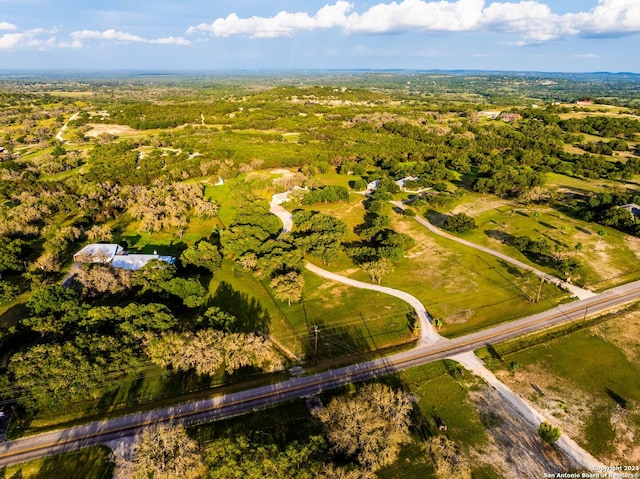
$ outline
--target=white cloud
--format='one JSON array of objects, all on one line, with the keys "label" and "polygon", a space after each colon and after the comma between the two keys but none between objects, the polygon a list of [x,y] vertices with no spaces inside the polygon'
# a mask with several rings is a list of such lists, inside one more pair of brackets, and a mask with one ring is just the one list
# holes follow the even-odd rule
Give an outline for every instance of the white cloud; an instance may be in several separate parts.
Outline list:
[{"label": "white cloud", "polygon": [[346,34],[384,34],[411,31],[434,32],[465,32],[483,30],[515,35],[511,45],[524,45],[543,42],[569,36],[620,35],[640,32],[640,0],[598,0],[598,5],[589,11],[561,14],[554,13],[550,5],[551,1],[525,0],[514,2],[493,2],[488,4],[483,0],[406,0],[375,4],[361,13],[353,11],[355,4],[342,0],[332,5],[326,5],[314,14],[303,12],[293,13],[282,11],[271,17],[257,17],[241,18],[233,12],[224,18],[218,18],[209,24],[203,23],[187,28],[187,34],[206,33],[216,37],[226,37],[238,35],[260,38],[289,37],[297,32],[320,29],[339,28]]},{"label": "white cloud", "polygon": [[149,40],[149,43],[156,44],[167,44],[185,46],[192,44],[190,41],[181,37],[175,37],[171,36],[169,37],[162,38],[151,40]]},{"label": "white cloud", "polygon": [[0,36],[0,50],[12,50],[19,46],[23,41],[24,43],[25,38],[24,34],[18,33],[12,33],[10,34],[4,34]]},{"label": "white cloud", "polygon": [[1,21],[3,22],[0,22],[0,30],[3,30],[14,31],[18,29],[19,28],[15,25],[5,21]]},{"label": "white cloud", "polygon": [[[553,13],[548,5],[539,3],[535,1],[523,1],[517,4],[513,3],[493,3],[483,10],[482,20],[483,26],[489,30],[520,34],[526,41],[540,42],[550,40],[568,32],[560,21],[561,17]],[[526,44],[527,42],[520,41],[519,43]]]},{"label": "white cloud", "polygon": [[77,40],[104,40],[126,42],[146,42],[143,38],[132,34],[111,29],[102,32],[94,30],[89,30],[75,31],[71,33],[71,37]]},{"label": "white cloud", "polygon": [[21,32],[11,33],[0,35],[0,50],[11,51],[22,49],[30,49],[47,50],[61,46],[61,45],[54,36],[46,38],[39,38],[44,34],[50,34],[50,31],[42,29],[34,29]]},{"label": "white cloud", "polygon": [[361,15],[356,13],[349,15],[345,33],[391,33],[411,30],[434,31],[468,31],[477,29],[481,17],[484,0],[460,0],[456,2],[438,1],[426,2],[422,0],[405,0],[399,3],[379,4],[372,7]]},{"label": "white cloud", "polygon": [[111,41],[127,43],[169,44],[178,45],[189,45],[191,42],[181,37],[168,37],[156,39],[148,39],[129,33],[112,29],[109,29],[104,31],[88,30],[75,31],[71,33],[71,37],[76,41],[89,40],[96,40]]},{"label": "white cloud", "polygon": [[640,32],[640,3],[636,0],[599,0],[597,7],[586,13],[567,14],[567,19],[584,35],[623,34]]},{"label": "white cloud", "polygon": [[290,13],[282,11],[270,18],[260,17],[255,16],[244,19],[239,18],[234,12],[225,18],[219,18],[210,24],[203,23],[196,26],[188,27],[187,34],[202,33],[208,33],[217,37],[227,37],[235,35],[243,35],[258,38],[270,38],[290,36],[297,31],[304,30],[326,29],[336,27],[345,27],[347,19],[346,14],[353,9],[353,4],[346,1],[339,0],[335,5],[326,5],[320,9],[312,16],[306,13]]}]

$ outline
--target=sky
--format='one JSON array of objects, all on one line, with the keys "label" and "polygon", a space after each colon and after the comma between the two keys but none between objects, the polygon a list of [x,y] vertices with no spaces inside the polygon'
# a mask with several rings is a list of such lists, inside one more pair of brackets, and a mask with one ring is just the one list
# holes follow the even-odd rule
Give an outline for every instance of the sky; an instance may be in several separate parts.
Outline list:
[{"label": "sky", "polygon": [[175,71],[375,69],[465,69],[558,72],[624,71],[640,73],[640,0],[533,0],[511,1],[459,0],[336,0],[332,1],[298,0],[0,0],[0,70],[130,70]]}]

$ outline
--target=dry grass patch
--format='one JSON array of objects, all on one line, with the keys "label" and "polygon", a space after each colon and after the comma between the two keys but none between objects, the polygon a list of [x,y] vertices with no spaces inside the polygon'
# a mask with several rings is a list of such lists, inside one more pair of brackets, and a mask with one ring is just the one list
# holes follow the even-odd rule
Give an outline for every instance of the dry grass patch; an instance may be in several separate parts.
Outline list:
[{"label": "dry grass patch", "polygon": [[[528,399],[550,418],[554,424],[605,464],[640,464],[640,416],[637,411],[640,400],[640,370],[637,363],[640,358],[640,347],[637,339],[640,335],[640,310],[609,319],[596,325],[502,357],[501,367],[495,374],[506,384],[523,397]],[[514,372],[507,371],[505,367],[513,361],[520,363],[520,367]],[[502,345],[495,345],[499,354]]]},{"label": "dry grass patch", "polygon": [[490,443],[478,450],[472,452],[477,461],[491,465],[495,468],[506,478],[544,477],[544,473],[564,473],[578,469],[579,465],[560,453],[558,449],[543,442],[537,434],[537,430],[516,411],[493,389],[484,385],[469,394],[476,405],[490,437]]},{"label": "dry grass patch", "polygon": [[118,136],[134,136],[143,134],[143,132],[139,130],[136,130],[126,125],[102,124],[88,124],[93,128],[86,132],[84,136],[93,137],[97,137],[103,134],[106,134]]},{"label": "dry grass patch", "polygon": [[468,202],[462,203],[458,205],[451,211],[453,214],[464,213],[470,216],[476,216],[491,210],[498,210],[503,207],[510,206],[510,201],[504,200],[488,195],[473,195]]}]

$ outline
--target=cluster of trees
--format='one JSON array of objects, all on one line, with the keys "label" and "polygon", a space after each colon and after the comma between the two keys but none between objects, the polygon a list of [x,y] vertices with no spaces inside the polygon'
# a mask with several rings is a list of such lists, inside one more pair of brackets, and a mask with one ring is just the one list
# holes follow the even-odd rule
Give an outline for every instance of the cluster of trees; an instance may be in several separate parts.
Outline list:
[{"label": "cluster of trees", "polygon": [[[120,270],[99,264],[92,265],[78,274],[77,282],[81,287],[80,291],[53,284],[34,290],[27,304],[29,314],[19,324],[22,335],[38,335],[41,339],[36,343],[12,355],[0,382],[0,397],[16,398],[21,406],[29,411],[53,409],[73,401],[95,399],[116,388],[123,379],[138,373],[145,364],[152,362],[162,367],[205,375],[219,374],[224,371],[230,374],[244,367],[271,369],[279,367],[280,361],[272,343],[258,331],[250,331],[235,317],[215,307],[202,310],[192,309],[187,321],[177,319],[185,316],[186,308],[198,308],[204,304],[206,291],[197,279],[176,276],[175,266],[156,260],[137,271]],[[113,293],[127,299],[127,306],[110,306],[104,304]],[[92,298],[100,301],[92,304]]]},{"label": "cluster of trees", "polygon": [[630,211],[620,206],[631,204],[636,204],[640,203],[640,196],[630,192],[619,190],[621,191],[607,191],[600,193],[594,193],[590,195],[583,201],[577,204],[575,209],[578,216],[587,221],[594,221],[600,224],[612,227],[619,230],[636,236],[640,236],[640,219]]},{"label": "cluster of trees", "polygon": [[326,214],[315,211],[302,210],[298,210],[294,212],[293,218],[296,228],[292,235],[294,244],[304,252],[322,259],[325,265],[336,259],[343,250],[342,242],[346,239],[348,231],[348,226],[342,221]]},{"label": "cluster of trees", "polygon": [[365,202],[366,215],[364,224],[356,226],[356,232],[362,238],[362,242],[349,244],[346,252],[370,277],[372,281],[380,284],[382,277],[393,270],[393,264],[400,261],[404,258],[404,252],[415,244],[413,240],[409,235],[396,232],[391,227],[390,206],[388,202],[392,194],[400,191],[398,186],[391,178],[385,177],[380,179],[376,189]]},{"label": "cluster of trees", "polygon": [[576,175],[591,179],[604,178],[615,180],[628,180],[640,172],[640,159],[636,158],[630,158],[625,161],[611,161],[601,156],[597,156],[586,154],[575,158],[573,173]]},{"label": "cluster of trees", "polygon": [[328,405],[316,411],[317,426],[293,440],[284,441],[267,432],[226,432],[201,445],[190,438],[183,426],[160,425],[148,427],[140,437],[132,460],[118,465],[129,477],[197,478],[206,476],[215,479],[256,479],[266,477],[284,477],[294,479],[373,479],[380,468],[394,463],[398,458],[400,447],[410,440],[409,430],[411,423],[412,406],[407,395],[382,384],[375,383],[361,387],[355,395],[335,397]]},{"label": "cluster of trees", "polygon": [[535,240],[525,236],[505,237],[506,242],[517,249],[534,262],[552,267],[568,278],[572,276],[578,271],[581,266],[576,258],[568,254],[567,248],[564,248],[557,244],[552,246],[550,242],[545,239],[539,239]]},{"label": "cluster of trees", "polygon": [[[146,352],[152,362],[166,368],[170,366],[176,369],[184,371],[194,370],[198,375],[214,375],[220,372],[223,367],[229,375],[244,367],[252,367],[265,370],[272,370],[280,367],[280,360],[270,341],[262,335],[251,333],[240,333],[209,328],[191,332],[168,332],[156,337],[148,338],[145,345]],[[205,318],[215,315],[215,311],[208,310],[205,314]]]},{"label": "cluster of trees", "polygon": [[56,409],[76,400],[94,399],[117,387],[117,380],[139,371],[146,358],[140,341],[148,334],[153,335],[178,325],[178,320],[166,306],[156,303],[143,304],[131,303],[124,307],[108,306],[92,306],[81,300],[73,290],[56,285],[52,285],[33,292],[27,304],[29,316],[22,321],[22,327],[41,334],[41,341],[11,356],[5,373],[0,380],[0,395],[5,398],[15,398],[22,407],[30,411]]},{"label": "cluster of trees", "polygon": [[277,239],[281,229],[280,220],[269,212],[269,207],[266,201],[252,198],[241,205],[235,218],[227,230],[222,231],[221,242],[224,255],[235,262],[237,271],[250,271],[260,278],[269,280],[274,292],[278,298],[289,303],[300,299],[303,291],[304,281],[302,274],[304,267],[303,251],[290,239]]},{"label": "cluster of trees", "polygon": [[349,199],[349,193],[346,187],[330,185],[314,189],[305,194],[302,200],[302,204],[307,205],[311,205],[319,203],[347,202]]},{"label": "cluster of trees", "polygon": [[617,137],[630,139],[634,139],[636,134],[640,131],[640,121],[631,118],[623,117],[614,117],[602,115],[591,115],[584,118],[572,118],[559,121],[558,124],[565,130],[572,133],[578,132],[605,137]]},{"label": "cluster of trees", "polygon": [[[122,299],[140,298],[147,300],[169,303],[179,299],[186,308],[196,308],[204,304],[206,295],[206,290],[197,278],[176,276],[177,270],[173,265],[159,260],[151,260],[141,269],[132,271],[97,263],[84,265],[78,270],[73,279],[78,286],[83,298],[99,298],[103,299],[118,295]],[[185,254],[193,249],[197,251],[197,246],[185,250]]]},{"label": "cluster of trees", "polygon": [[473,218],[464,213],[457,213],[449,215],[445,218],[442,226],[445,230],[458,233],[464,233],[472,230],[478,227],[477,226]]},{"label": "cluster of trees", "polygon": [[141,228],[145,231],[150,232],[173,229],[183,229],[188,225],[189,212],[201,218],[211,218],[217,216],[218,206],[216,202],[207,200],[203,195],[203,188],[200,184],[179,182],[175,183],[155,182],[151,187],[138,186],[125,188],[123,194],[127,197],[130,214],[141,221]]}]

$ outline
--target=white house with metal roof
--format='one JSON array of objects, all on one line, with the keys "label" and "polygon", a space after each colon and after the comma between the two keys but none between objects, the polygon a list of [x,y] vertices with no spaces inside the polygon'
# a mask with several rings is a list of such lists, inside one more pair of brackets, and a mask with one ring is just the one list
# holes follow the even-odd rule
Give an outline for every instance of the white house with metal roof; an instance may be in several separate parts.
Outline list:
[{"label": "white house with metal roof", "polygon": [[99,263],[110,264],[111,267],[132,270],[137,270],[143,267],[151,260],[159,260],[171,264],[175,264],[175,257],[170,256],[158,255],[156,251],[152,254],[128,254],[120,245],[114,244],[91,244],[84,247],[74,255],[74,261],[80,263]]},{"label": "white house with metal roof", "polygon": [[124,254],[124,250],[120,245],[114,244],[103,244],[100,243],[96,244],[89,244],[84,247],[73,256],[75,262],[88,263],[110,263],[116,255],[120,255]]}]

